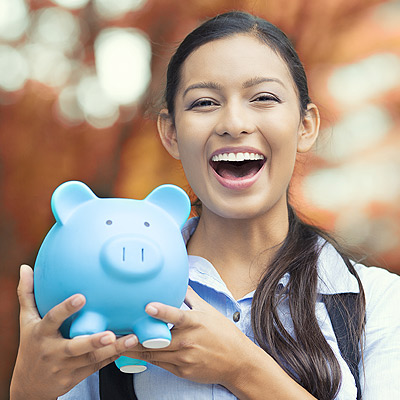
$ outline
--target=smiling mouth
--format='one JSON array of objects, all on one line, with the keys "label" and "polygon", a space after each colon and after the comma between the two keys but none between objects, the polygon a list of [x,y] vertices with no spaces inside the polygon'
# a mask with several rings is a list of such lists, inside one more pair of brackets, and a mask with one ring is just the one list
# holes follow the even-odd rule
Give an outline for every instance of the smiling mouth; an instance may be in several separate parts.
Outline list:
[{"label": "smiling mouth", "polygon": [[250,178],[258,173],[258,171],[262,168],[266,161],[265,157],[261,154],[255,153],[249,153],[226,153],[215,155],[210,159],[210,164],[217,174],[223,178],[229,180]]}]

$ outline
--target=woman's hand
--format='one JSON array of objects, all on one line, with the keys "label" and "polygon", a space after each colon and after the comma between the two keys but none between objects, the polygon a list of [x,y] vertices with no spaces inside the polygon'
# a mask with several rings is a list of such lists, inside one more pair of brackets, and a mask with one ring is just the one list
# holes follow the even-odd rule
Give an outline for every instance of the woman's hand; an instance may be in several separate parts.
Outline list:
[{"label": "woman's hand", "polygon": [[159,303],[151,303],[147,305],[146,310],[148,314],[165,322],[174,324],[171,343],[166,349],[147,349],[140,345],[123,354],[132,357],[144,360],[167,370],[180,377],[202,383],[214,383],[223,385],[237,397],[243,400],[263,399],[286,400],[293,399],[316,400],[305,389],[298,384],[265,352],[242,333],[235,324],[202,299],[189,286],[185,302],[192,309],[182,310]]},{"label": "woman's hand", "polygon": [[64,339],[58,329],[65,320],[84,306],[86,298],[80,294],[73,295],[52,309],[41,319],[36,307],[33,291],[33,271],[29,266],[23,265],[20,271],[20,282],[17,290],[20,304],[20,343],[10,389],[10,400],[49,399],[55,399],[67,392],[81,381],[104,366],[118,358],[120,353],[137,344],[137,336],[131,335],[116,339],[114,333],[107,331],[88,336],[71,339]]},{"label": "woman's hand", "polygon": [[235,324],[198,296],[189,286],[187,293],[185,303],[192,309],[188,310],[182,310],[159,303],[151,303],[147,305],[146,312],[153,317],[168,323],[174,324],[171,343],[166,349],[147,349],[140,345],[124,354],[128,356],[144,360],[169,371],[180,377],[203,383],[217,383],[226,385],[241,368],[241,358],[250,356],[254,345],[235,325]]}]

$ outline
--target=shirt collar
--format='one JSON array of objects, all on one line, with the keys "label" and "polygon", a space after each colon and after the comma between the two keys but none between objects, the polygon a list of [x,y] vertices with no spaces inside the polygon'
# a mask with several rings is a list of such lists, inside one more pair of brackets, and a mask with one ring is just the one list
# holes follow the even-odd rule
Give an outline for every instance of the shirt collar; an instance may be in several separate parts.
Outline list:
[{"label": "shirt collar", "polygon": [[[317,293],[324,295],[329,295],[343,293],[359,293],[359,287],[358,282],[354,275],[350,273],[346,264],[341,256],[331,244],[320,238],[318,244],[321,248],[318,264],[318,274]],[[191,279],[201,282],[204,282],[211,278],[213,288],[218,288],[222,291],[228,290],[218,273],[209,261],[199,256],[190,256],[189,259]],[[199,217],[195,217],[188,220],[182,228],[182,235],[186,245],[198,225]],[[280,280],[280,284],[285,287],[289,281],[290,276],[287,272]]]},{"label": "shirt collar", "polygon": [[183,226],[181,232],[186,246],[188,243],[190,238],[196,229],[199,221],[199,217],[195,217],[188,219],[184,225]]},{"label": "shirt collar", "polygon": [[319,243],[322,247],[318,263],[318,285],[317,289],[318,293],[330,295],[330,294],[349,293],[359,293],[359,286],[356,277],[351,273],[342,257],[332,245],[320,237]]}]

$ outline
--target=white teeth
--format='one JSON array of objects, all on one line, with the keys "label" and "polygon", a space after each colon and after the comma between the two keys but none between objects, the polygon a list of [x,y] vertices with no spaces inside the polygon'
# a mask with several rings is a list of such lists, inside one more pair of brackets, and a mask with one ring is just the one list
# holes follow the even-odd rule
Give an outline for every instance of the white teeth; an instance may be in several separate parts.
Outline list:
[{"label": "white teeth", "polygon": [[240,153],[224,153],[212,156],[212,161],[216,162],[221,161],[235,161],[254,160],[263,160],[264,156],[260,154],[254,153],[250,153],[246,152],[244,153],[238,152]]},{"label": "white teeth", "polygon": [[219,160],[222,161],[229,161],[229,155],[227,154],[223,154],[219,156]]}]

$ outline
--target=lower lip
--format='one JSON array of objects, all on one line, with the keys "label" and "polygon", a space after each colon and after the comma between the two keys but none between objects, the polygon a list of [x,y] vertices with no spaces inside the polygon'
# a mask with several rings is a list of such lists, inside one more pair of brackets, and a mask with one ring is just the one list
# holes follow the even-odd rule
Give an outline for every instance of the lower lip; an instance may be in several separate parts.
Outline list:
[{"label": "lower lip", "polygon": [[234,190],[242,190],[247,189],[250,187],[257,181],[265,167],[266,163],[267,162],[265,162],[258,172],[254,175],[250,177],[246,177],[234,179],[228,179],[224,178],[221,176],[212,168],[213,173],[218,182],[223,186],[229,189]]}]

